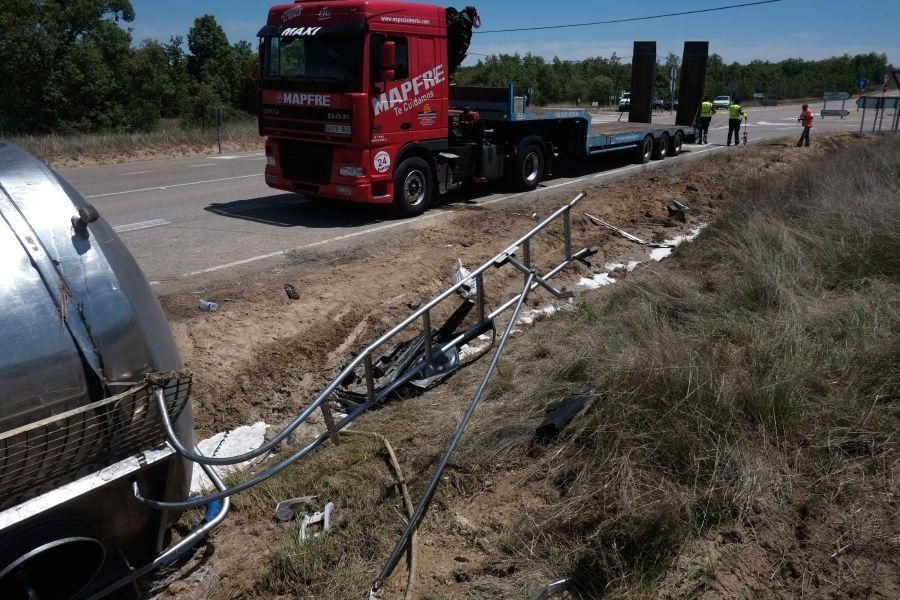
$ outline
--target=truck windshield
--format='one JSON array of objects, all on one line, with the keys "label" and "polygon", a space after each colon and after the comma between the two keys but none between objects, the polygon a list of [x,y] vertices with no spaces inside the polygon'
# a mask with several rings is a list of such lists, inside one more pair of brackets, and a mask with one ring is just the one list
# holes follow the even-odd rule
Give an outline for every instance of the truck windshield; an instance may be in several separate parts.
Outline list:
[{"label": "truck windshield", "polygon": [[342,91],[359,91],[362,87],[362,71],[363,43],[362,39],[329,39],[325,37],[279,37],[273,36],[265,38],[265,52],[264,79],[309,83],[321,89],[332,89]]}]

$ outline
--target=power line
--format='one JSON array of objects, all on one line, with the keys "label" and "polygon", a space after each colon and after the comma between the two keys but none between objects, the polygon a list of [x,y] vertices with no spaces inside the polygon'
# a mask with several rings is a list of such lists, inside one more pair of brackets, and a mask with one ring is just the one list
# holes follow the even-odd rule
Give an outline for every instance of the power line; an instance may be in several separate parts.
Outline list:
[{"label": "power line", "polygon": [[726,10],[738,8],[782,2],[784,0],[758,0],[758,1],[707,8],[637,17],[609,20],[567,24],[517,28],[476,31],[472,33],[482,34],[527,31],[557,29],[578,27],[639,21],[695,14]]}]

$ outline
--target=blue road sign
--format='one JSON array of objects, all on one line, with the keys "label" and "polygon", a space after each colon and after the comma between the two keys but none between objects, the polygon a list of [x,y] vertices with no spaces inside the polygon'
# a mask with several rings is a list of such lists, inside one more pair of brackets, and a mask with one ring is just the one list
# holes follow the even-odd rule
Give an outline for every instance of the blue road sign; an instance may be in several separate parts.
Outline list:
[{"label": "blue road sign", "polygon": [[869,79],[862,77],[857,80],[855,85],[857,90],[862,91],[868,88],[869,84]]}]

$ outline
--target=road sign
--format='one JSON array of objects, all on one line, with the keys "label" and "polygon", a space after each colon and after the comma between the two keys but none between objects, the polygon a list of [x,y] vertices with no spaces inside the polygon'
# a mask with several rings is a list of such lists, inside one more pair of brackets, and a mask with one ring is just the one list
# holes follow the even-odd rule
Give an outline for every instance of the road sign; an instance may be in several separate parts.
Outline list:
[{"label": "road sign", "polygon": [[879,109],[883,107],[890,109],[900,107],[900,97],[896,96],[889,97],[873,96],[863,96],[858,98],[856,103],[859,108],[870,109],[874,108]]},{"label": "road sign", "polygon": [[843,117],[850,115],[849,111],[842,109],[824,109],[819,112],[822,117],[828,116],[832,116]]},{"label": "road sign", "polygon": [[857,80],[855,85],[857,90],[862,91],[867,89],[869,85],[869,81],[866,77],[862,77]]},{"label": "road sign", "polygon": [[846,92],[825,92],[823,95],[823,100],[830,101],[840,101],[845,100],[850,98],[850,94]]}]

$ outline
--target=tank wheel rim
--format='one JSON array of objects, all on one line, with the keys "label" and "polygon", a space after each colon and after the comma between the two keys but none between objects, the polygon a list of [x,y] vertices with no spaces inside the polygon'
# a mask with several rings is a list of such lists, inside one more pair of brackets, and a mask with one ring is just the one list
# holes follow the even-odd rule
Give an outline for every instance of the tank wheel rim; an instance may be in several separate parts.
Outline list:
[{"label": "tank wheel rim", "polygon": [[424,202],[426,191],[426,182],[425,175],[419,170],[411,170],[405,178],[403,188],[404,198],[408,206],[413,207],[417,206]]}]

